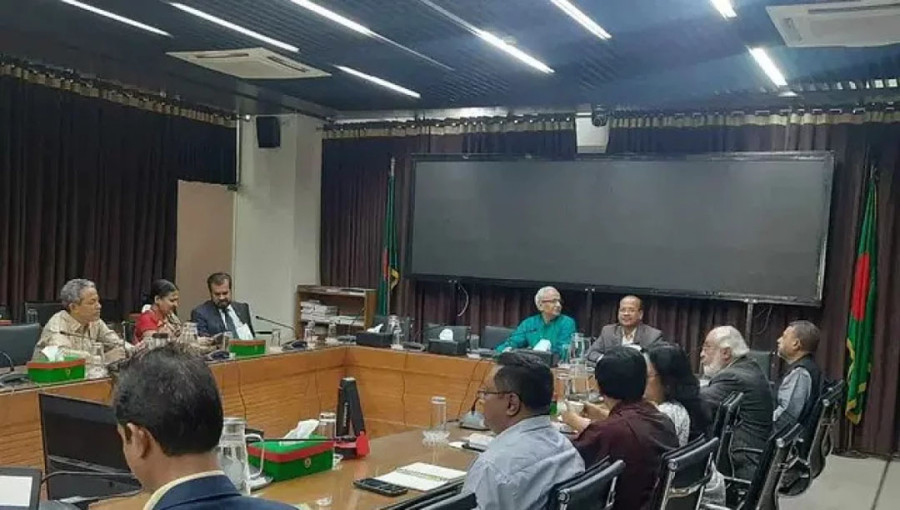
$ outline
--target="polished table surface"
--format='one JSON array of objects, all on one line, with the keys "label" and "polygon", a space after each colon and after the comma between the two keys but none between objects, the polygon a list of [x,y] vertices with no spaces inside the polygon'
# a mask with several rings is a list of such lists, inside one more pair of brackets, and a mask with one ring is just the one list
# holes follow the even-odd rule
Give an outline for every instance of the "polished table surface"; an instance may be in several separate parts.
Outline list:
[{"label": "polished table surface", "polygon": [[[392,498],[354,488],[353,481],[362,478],[380,476],[405,465],[416,462],[423,462],[466,471],[476,456],[473,452],[452,448],[448,446],[423,446],[421,431],[415,430],[379,438],[372,441],[370,455],[363,459],[345,460],[333,471],[312,475],[274,484],[254,493],[261,497],[282,502],[311,510],[329,509],[334,510],[375,510],[422,494],[411,490],[404,496]],[[133,498],[93,505],[92,508],[111,510],[141,509],[149,495],[143,494]],[[465,435],[462,430],[455,430],[454,437]],[[319,505],[330,500],[330,505]]]}]

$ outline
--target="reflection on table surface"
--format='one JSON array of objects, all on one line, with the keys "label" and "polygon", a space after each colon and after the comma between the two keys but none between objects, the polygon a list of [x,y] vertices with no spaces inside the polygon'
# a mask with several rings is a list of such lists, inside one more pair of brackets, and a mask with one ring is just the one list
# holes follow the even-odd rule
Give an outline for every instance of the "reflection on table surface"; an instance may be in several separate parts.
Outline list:
[{"label": "reflection on table surface", "polygon": [[[415,490],[397,498],[390,498],[354,488],[353,480],[383,475],[399,467],[416,462],[423,462],[455,469],[466,470],[477,456],[472,452],[445,446],[427,446],[422,443],[422,430],[415,430],[371,440],[371,454],[363,459],[345,460],[334,470],[274,484],[253,494],[267,499],[279,501],[303,508],[304,504],[311,510],[327,509],[334,510],[372,510],[420,495]],[[112,510],[139,509],[149,497],[147,493],[132,498],[97,504],[91,507]],[[451,440],[468,436],[469,432],[459,429],[453,429]],[[318,505],[328,499],[332,500],[330,506]]]}]

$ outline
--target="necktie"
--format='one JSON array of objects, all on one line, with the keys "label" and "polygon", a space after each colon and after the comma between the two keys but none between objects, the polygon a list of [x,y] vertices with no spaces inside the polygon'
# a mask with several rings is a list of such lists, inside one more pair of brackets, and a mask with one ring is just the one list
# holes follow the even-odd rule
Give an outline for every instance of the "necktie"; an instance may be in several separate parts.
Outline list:
[{"label": "necktie", "polygon": [[222,311],[224,318],[226,328],[230,333],[233,338],[238,338],[236,327],[231,317],[230,310],[226,309]]}]

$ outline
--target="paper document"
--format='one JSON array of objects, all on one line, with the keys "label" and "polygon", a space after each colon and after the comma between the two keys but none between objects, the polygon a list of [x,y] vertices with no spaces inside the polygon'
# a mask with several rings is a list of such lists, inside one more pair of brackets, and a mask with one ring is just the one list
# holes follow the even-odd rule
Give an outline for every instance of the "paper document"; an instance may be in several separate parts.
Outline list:
[{"label": "paper document", "polygon": [[438,488],[448,483],[464,478],[467,472],[442,467],[424,463],[415,463],[397,469],[390,473],[378,477],[375,479],[415,490],[425,492]]}]

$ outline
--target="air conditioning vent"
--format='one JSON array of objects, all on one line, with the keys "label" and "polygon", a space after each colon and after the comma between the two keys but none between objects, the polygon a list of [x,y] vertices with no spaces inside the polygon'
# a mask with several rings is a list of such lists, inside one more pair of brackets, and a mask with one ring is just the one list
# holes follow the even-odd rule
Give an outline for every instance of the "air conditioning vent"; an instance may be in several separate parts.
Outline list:
[{"label": "air conditioning vent", "polygon": [[264,48],[250,48],[244,49],[216,51],[172,52],[167,54],[171,56],[205,68],[244,79],[297,79],[326,77],[330,74],[302,63],[290,59]]},{"label": "air conditioning vent", "polygon": [[856,1],[820,3],[799,5],[770,6],[766,8],[770,17],[787,45],[794,47],[859,47],[882,46],[900,43],[900,0],[861,0]]}]

